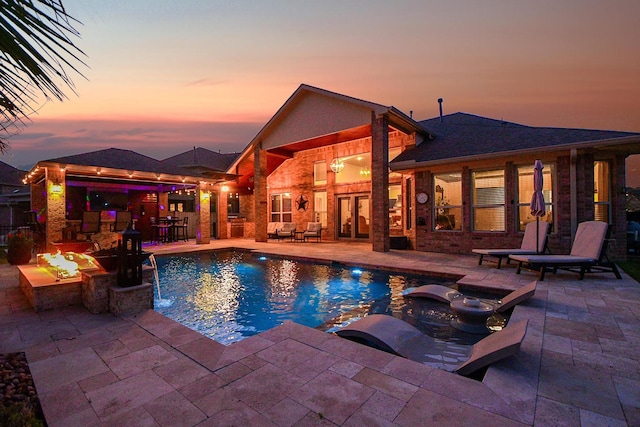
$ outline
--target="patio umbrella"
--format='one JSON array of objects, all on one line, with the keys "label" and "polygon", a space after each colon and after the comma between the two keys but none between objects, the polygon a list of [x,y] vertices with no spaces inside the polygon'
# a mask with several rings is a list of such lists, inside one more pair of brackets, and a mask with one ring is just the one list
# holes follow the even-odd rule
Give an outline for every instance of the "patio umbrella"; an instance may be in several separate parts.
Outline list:
[{"label": "patio umbrella", "polygon": [[543,165],[541,160],[536,160],[534,166],[534,193],[533,193],[530,205],[531,215],[536,216],[536,254],[539,250],[539,219],[546,214],[544,196],[542,192],[543,186]]}]

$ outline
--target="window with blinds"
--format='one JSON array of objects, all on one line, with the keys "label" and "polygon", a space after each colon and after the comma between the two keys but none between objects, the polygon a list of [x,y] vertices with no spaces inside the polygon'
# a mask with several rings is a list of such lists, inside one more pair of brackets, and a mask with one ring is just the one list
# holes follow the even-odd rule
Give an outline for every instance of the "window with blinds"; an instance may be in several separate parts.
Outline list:
[{"label": "window with blinds", "polygon": [[496,169],[498,170],[477,171],[473,171],[471,175],[472,183],[472,211],[473,227],[474,231],[505,231],[505,204],[504,169]]}]

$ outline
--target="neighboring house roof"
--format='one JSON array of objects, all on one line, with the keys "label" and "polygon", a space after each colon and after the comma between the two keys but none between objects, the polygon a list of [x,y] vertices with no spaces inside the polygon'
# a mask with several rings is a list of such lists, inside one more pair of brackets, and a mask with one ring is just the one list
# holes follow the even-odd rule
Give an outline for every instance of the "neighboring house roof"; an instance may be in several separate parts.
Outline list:
[{"label": "neighboring house roof", "polygon": [[570,148],[593,145],[601,141],[603,145],[619,143],[628,138],[631,143],[640,143],[640,133],[580,129],[533,127],[460,112],[419,122],[434,138],[430,140],[426,140],[419,145],[402,153],[391,162],[390,166],[397,170],[421,163],[429,164],[434,163],[450,162],[477,157],[494,156],[498,153],[537,151],[549,149]]},{"label": "neighboring house roof", "polygon": [[92,166],[124,170],[131,170],[135,171],[164,173],[176,175],[185,174],[190,172],[177,166],[157,160],[147,156],[128,150],[113,148],[108,149],[45,160],[38,163],[54,163],[71,165]]},{"label": "neighboring house roof", "polygon": [[194,149],[162,160],[163,163],[169,164],[174,166],[194,168],[199,166],[203,168],[219,171],[226,171],[230,165],[239,155],[239,153],[230,153],[224,154],[216,152],[200,147],[194,147]]},{"label": "neighboring house roof", "polygon": [[0,161],[0,184],[9,185],[23,185],[22,180],[26,172]]}]

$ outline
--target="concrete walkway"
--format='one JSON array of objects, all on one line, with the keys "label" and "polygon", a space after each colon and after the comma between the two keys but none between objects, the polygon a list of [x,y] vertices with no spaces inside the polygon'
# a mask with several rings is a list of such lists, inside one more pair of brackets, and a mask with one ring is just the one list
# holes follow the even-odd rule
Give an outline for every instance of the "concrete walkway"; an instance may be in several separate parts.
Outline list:
[{"label": "concrete walkway", "polygon": [[[227,347],[151,311],[123,318],[107,314],[95,316],[79,306],[34,314],[18,287],[16,267],[0,265],[0,353],[25,351],[49,426],[233,426],[335,426],[497,425],[640,426],[640,285],[625,274],[617,281],[612,274],[589,275],[581,282],[574,273],[549,274],[539,286],[534,298],[514,309],[511,320],[529,318],[529,330],[518,355],[492,365],[481,382],[438,370],[290,322]],[[319,243],[259,243],[235,238],[206,245],[182,244],[149,248],[157,253],[209,249],[232,246],[269,253],[299,255],[362,265],[386,266],[403,271],[409,270],[465,276],[460,282],[489,284],[512,290],[537,278],[533,273],[516,274],[513,265],[497,270],[490,265],[477,266],[477,257],[406,251],[373,253],[369,244]]]}]

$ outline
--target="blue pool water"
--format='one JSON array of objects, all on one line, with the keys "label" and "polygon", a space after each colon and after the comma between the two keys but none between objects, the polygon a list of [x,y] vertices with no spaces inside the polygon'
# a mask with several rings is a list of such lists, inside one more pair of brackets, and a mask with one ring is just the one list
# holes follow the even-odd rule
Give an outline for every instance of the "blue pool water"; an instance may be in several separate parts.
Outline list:
[{"label": "blue pool water", "polygon": [[450,327],[449,323],[453,315],[447,305],[428,300],[403,298],[400,292],[405,288],[430,283],[441,283],[442,279],[391,273],[382,271],[330,264],[311,263],[258,255],[246,252],[223,251],[157,257],[160,285],[161,303],[156,289],[156,311],[224,344],[229,344],[270,329],[288,320],[311,327],[325,330],[366,313],[387,313],[406,320],[430,335],[467,344],[475,342],[480,337],[462,333]]}]

